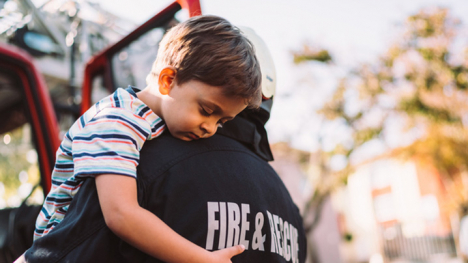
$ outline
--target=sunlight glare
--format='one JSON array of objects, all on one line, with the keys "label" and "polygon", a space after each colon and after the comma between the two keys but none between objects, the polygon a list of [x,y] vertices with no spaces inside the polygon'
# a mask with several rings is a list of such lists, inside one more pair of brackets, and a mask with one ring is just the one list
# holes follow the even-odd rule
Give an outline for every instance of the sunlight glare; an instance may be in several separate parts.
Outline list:
[{"label": "sunlight glare", "polygon": [[7,135],[4,135],[3,140],[6,145],[8,145],[11,141],[11,136],[9,134],[5,134]]}]

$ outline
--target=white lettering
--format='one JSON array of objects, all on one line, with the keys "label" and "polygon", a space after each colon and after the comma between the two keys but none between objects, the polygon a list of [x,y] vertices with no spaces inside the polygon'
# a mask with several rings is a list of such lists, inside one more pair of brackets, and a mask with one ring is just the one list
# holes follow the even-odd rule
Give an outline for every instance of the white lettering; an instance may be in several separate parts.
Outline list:
[{"label": "white lettering", "polygon": [[250,212],[250,206],[247,204],[241,204],[242,217],[241,226],[240,240],[239,243],[245,246],[246,249],[250,248],[249,247],[249,241],[245,239],[246,233],[246,231],[250,230],[250,225],[248,221],[247,222],[247,217]]},{"label": "white lettering", "polygon": [[274,225],[272,216],[270,212],[268,211],[267,210],[267,214],[269,221],[270,226],[271,240],[271,251],[272,253],[276,253],[276,251],[278,251],[276,242],[275,225]]},{"label": "white lettering", "polygon": [[296,247],[296,243],[294,241],[295,239],[294,228],[292,225],[289,231],[290,233],[291,249],[291,253],[292,261],[293,263],[296,262],[297,256],[295,252],[294,254]]},{"label": "white lettering", "polygon": [[291,258],[291,252],[290,247],[287,243],[289,238],[289,223],[286,221],[284,221],[283,233],[283,253],[284,257],[288,262]]},{"label": "white lettering", "polygon": [[293,239],[294,244],[294,248],[295,248],[293,252],[294,252],[293,254],[295,258],[295,260],[294,261],[298,263],[299,262],[298,255],[299,250],[298,239],[298,231],[297,229],[293,227],[294,235],[294,239]]},{"label": "white lettering", "polygon": [[[219,236],[218,250],[240,244],[244,245],[246,249],[265,251],[264,244],[266,240],[266,235],[262,233],[265,219],[264,213],[258,211],[255,217],[254,226],[250,226],[249,216],[251,211],[249,204],[239,204],[231,202],[207,202],[207,218],[208,222],[206,243],[205,247],[208,251],[213,249],[217,234]],[[266,211],[270,227],[271,241],[270,251],[283,257],[286,262],[299,263],[299,257],[298,230],[291,224],[279,216]]]},{"label": "white lettering", "polygon": [[226,247],[232,247],[233,245],[237,245],[239,244],[239,240],[240,228],[239,226],[240,222],[240,211],[239,206],[235,203],[228,202],[228,231],[227,242]]},{"label": "white lettering", "polygon": [[220,211],[220,233],[219,238],[218,249],[223,249],[225,248],[226,240],[226,204],[225,202],[221,202],[219,203]]},{"label": "white lettering", "polygon": [[264,243],[267,235],[263,235],[262,232],[263,227],[264,223],[264,216],[262,212],[258,212],[255,219],[255,230],[253,234],[252,244],[252,248],[253,250],[257,250],[264,251]]},{"label": "white lettering", "polygon": [[219,211],[219,209],[218,202],[209,202],[207,203],[208,209],[208,227],[207,236],[206,247],[204,247],[208,250],[212,250],[213,249],[213,245],[215,232],[217,230],[219,230],[219,221],[215,219],[215,213]]},{"label": "white lettering", "polygon": [[298,239],[298,230],[291,224],[280,217],[267,211],[267,214],[269,219],[271,235],[272,242],[271,245],[271,251],[280,255],[287,261],[292,261],[292,263],[299,263],[298,254],[299,250]]},{"label": "white lettering", "polygon": [[283,246],[284,238],[284,234],[283,229],[284,225],[283,220],[280,216],[279,218],[279,225],[280,229],[281,243],[280,243],[282,247],[281,255],[285,256],[284,255],[284,251],[285,247]]},{"label": "white lettering", "polygon": [[280,222],[280,218],[276,215],[274,214],[273,216],[275,232],[276,232],[277,244],[278,248],[277,253],[282,256],[283,254],[282,248],[281,245],[281,229],[277,228],[281,225]]}]

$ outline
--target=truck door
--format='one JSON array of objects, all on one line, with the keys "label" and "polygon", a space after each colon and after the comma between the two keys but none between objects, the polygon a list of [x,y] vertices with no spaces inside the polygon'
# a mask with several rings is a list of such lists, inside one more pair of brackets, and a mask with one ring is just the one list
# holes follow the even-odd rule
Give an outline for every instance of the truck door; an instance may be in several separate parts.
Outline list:
[{"label": "truck door", "polygon": [[[51,181],[50,177],[54,163],[56,150],[59,145],[58,127],[47,88],[41,75],[35,67],[30,57],[18,48],[0,43],[0,168],[0,219],[0,262],[11,262],[30,246],[36,217],[45,194],[50,190]],[[35,206],[24,202],[27,198],[30,203],[36,203]],[[31,193],[35,187],[36,191]]]},{"label": "truck door", "polygon": [[[30,56],[18,48],[0,43],[0,263],[13,261],[31,246],[35,221],[45,195],[51,190],[51,176],[55,160],[55,153],[60,144],[59,131],[55,112],[44,79],[35,66]],[[159,42],[167,29],[178,23],[182,8],[188,16],[201,15],[199,0],[178,0],[166,8],[118,42],[91,58],[86,67],[83,81],[81,113],[85,112],[91,105],[119,87],[131,85],[141,88],[145,87],[145,79],[156,56]],[[35,201],[36,205],[29,205],[24,199]],[[38,188],[30,197],[29,195],[37,183]]]}]

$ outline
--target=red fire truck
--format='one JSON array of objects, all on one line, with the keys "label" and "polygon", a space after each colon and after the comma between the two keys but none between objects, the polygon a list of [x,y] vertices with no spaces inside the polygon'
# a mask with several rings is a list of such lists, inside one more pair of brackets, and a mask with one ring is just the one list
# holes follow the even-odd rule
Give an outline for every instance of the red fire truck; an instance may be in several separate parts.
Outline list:
[{"label": "red fire truck", "polygon": [[[3,144],[10,144],[11,138],[10,133],[23,127],[21,131],[21,141],[26,137],[31,141],[31,149],[27,150],[26,158],[32,163],[37,163],[36,168],[19,174],[20,180],[28,181],[28,173],[39,173],[38,185],[42,190],[41,195],[46,195],[50,189],[51,183],[51,174],[54,164],[56,150],[60,142],[59,124],[56,117],[61,109],[53,106],[45,79],[36,66],[30,50],[26,50],[9,44],[0,44],[0,139],[3,134]],[[157,45],[167,29],[177,23],[176,14],[182,10],[192,16],[201,14],[199,0],[178,0],[168,6],[145,23],[116,43],[100,52],[88,61],[85,68],[82,88],[80,109],[81,113],[88,109],[91,105],[104,96],[111,93],[118,87],[125,87],[130,84],[137,86],[143,86],[137,81],[144,81],[146,73],[150,71],[152,60],[156,57]],[[20,207],[0,209],[0,262],[11,262],[20,255],[32,244],[33,231],[35,219],[41,206],[37,204],[33,205],[28,203],[29,193],[33,192],[33,187],[23,187],[22,200],[16,200]],[[14,160],[9,159],[7,166],[14,165]],[[0,193],[4,191],[3,182],[0,186]]]}]

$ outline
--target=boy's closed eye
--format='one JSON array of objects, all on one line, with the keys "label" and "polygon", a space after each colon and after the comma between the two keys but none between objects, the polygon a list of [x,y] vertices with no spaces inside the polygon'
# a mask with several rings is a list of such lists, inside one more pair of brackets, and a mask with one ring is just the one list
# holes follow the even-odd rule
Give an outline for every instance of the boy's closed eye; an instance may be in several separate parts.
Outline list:
[{"label": "boy's closed eye", "polygon": [[[205,105],[201,104],[200,105],[200,113],[203,115],[208,117],[215,113],[216,112],[209,107]],[[224,123],[225,123],[233,118],[230,117],[227,117],[220,119],[217,124],[218,129],[219,128],[223,128]]]},{"label": "boy's closed eye", "polygon": [[[213,113],[213,111],[207,107],[206,107],[202,105],[200,105],[200,111],[202,115],[207,116],[207,117],[212,115]],[[218,129],[219,128],[222,128],[224,123],[227,121],[219,121],[217,124]]]},{"label": "boy's closed eye", "polygon": [[213,114],[213,110],[212,110],[209,108],[205,106],[201,105],[200,106],[200,111],[202,115],[207,116],[211,116],[209,115]]}]

